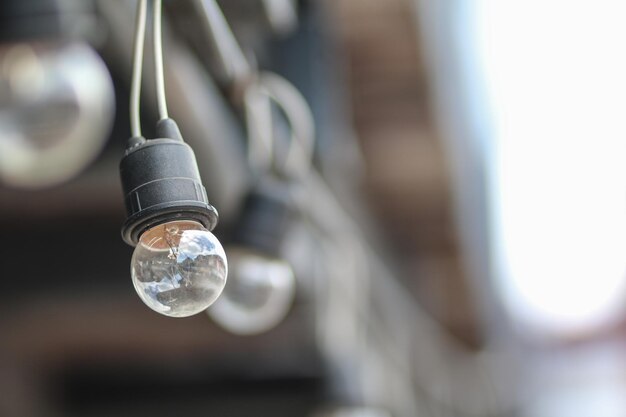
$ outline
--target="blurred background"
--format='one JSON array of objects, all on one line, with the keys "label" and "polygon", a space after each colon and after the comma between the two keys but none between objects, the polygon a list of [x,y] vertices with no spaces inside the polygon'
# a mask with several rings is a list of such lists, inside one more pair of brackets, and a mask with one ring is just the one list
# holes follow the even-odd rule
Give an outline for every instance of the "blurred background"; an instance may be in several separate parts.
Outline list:
[{"label": "blurred background", "polygon": [[[0,270],[5,293],[0,312],[0,416],[213,416],[412,417],[431,416],[626,417],[625,291],[626,217],[626,102],[625,5],[619,2],[463,0],[219,0],[229,28],[220,39],[202,11],[204,0],[165,0],[163,17],[165,78],[170,111],[196,155],[209,199],[221,214],[215,232],[227,249],[232,306],[219,301],[207,312],[187,319],[164,318],[144,306],[133,289],[129,268],[132,251],[119,236],[125,216],[118,166],[130,133],[128,104],[136,0],[4,0],[0,7]],[[280,250],[269,260],[254,253],[254,239],[266,218],[250,212],[245,199],[258,189],[249,152],[265,127],[257,116],[269,114],[277,155],[285,155],[288,139],[315,134],[313,168],[285,180],[292,216],[280,232]],[[273,73],[261,95],[272,96],[277,105],[268,109],[260,100],[242,102],[241,85],[232,82],[223,48],[239,51],[252,68]],[[145,137],[152,138],[157,115],[151,48],[146,47],[141,111]],[[298,101],[284,83],[294,84],[306,102]]]}]

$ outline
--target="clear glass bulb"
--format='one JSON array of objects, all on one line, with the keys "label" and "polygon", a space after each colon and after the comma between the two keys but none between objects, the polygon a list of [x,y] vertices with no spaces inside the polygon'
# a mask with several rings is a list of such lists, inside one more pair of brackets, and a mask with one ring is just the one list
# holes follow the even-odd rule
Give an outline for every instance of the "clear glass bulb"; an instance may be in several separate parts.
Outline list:
[{"label": "clear glass bulb", "polygon": [[99,155],[109,136],[114,114],[114,88],[106,65],[97,53],[85,43],[76,41],[60,42],[44,42],[8,44],[0,47],[0,133],[0,181],[15,187],[38,188],[59,184],[74,178]]},{"label": "clear glass bulb", "polygon": [[157,312],[170,317],[187,317],[204,311],[220,296],[226,283],[228,268],[225,252],[217,238],[200,224],[193,221],[174,221],[156,226],[143,233],[132,257],[131,268],[132,281],[139,296],[146,305]]},{"label": "clear glass bulb", "polygon": [[207,312],[214,321],[222,327],[232,333],[244,335],[259,334],[267,331],[279,324],[286,316],[294,299],[295,289],[295,279],[293,271],[289,264],[283,260],[272,258],[252,250],[243,248],[228,248],[228,255],[231,262],[231,271],[228,284],[220,298]]}]

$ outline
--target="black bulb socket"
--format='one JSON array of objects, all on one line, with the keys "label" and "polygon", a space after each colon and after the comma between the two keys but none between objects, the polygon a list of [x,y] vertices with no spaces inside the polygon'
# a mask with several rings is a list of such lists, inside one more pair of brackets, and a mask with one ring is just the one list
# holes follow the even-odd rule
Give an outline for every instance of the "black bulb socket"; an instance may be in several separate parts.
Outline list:
[{"label": "black bulb socket", "polygon": [[290,226],[293,222],[296,213],[292,199],[288,183],[272,177],[265,177],[260,180],[247,195],[243,204],[237,227],[233,237],[234,243],[238,245],[253,248],[272,257],[279,257],[282,249],[282,244]]},{"label": "black bulb socket", "polygon": [[122,229],[122,236],[125,242],[132,246],[136,246],[143,232],[160,224],[182,220],[191,220],[200,223],[210,231],[217,225],[218,217],[216,209],[210,205],[200,177],[194,152],[191,147],[184,142],[176,124],[172,119],[163,119],[157,123],[157,138],[149,140],[139,137],[129,138],[126,151],[120,163],[120,173],[127,214],[127,218]]}]

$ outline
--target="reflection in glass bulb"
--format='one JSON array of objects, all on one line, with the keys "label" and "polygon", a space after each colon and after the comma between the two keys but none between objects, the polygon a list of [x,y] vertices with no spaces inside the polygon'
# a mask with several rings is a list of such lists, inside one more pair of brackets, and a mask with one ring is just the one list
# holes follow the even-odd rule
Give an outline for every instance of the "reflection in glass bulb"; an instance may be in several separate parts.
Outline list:
[{"label": "reflection in glass bulb", "polygon": [[220,243],[214,235],[197,222],[191,221],[174,221],[153,227],[142,234],[131,261],[131,269],[132,281],[139,296],[146,305],[157,312],[170,317],[186,317],[202,312],[218,298],[225,286],[228,270],[226,256]]},{"label": "reflection in glass bulb", "polygon": [[295,279],[292,269],[288,263],[282,260],[269,257],[258,252],[242,248],[229,248],[228,253],[231,260],[231,274],[223,295],[207,312],[215,322],[232,333],[244,335],[258,334],[269,330],[277,325],[285,318],[293,301],[295,292]]}]

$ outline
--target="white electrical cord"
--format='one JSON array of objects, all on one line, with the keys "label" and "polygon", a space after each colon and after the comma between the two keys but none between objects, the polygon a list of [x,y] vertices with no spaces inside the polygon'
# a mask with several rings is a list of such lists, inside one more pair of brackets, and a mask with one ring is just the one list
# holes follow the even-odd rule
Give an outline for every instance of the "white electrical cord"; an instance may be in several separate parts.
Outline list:
[{"label": "white electrical cord", "polygon": [[156,91],[159,116],[160,120],[168,118],[168,113],[165,88],[164,68],[163,63],[162,32],[162,0],[154,0],[153,7],[153,43],[154,49],[155,71]]},{"label": "white electrical cord", "polygon": [[302,94],[285,78],[274,73],[264,72],[259,75],[258,83],[285,116],[291,131],[291,138],[284,161],[281,166],[275,167],[289,177],[302,178],[308,174],[312,166],[312,160],[314,155],[315,137],[315,127],[313,115],[309,106]]},{"label": "white electrical cord", "polygon": [[[140,117],[141,86],[142,82],[143,62],[147,15],[147,0],[138,0],[135,28],[135,32],[132,61],[132,75],[130,97],[130,117],[131,133],[132,137],[141,137],[142,133]],[[155,73],[156,90],[159,118],[164,119],[168,118],[163,59],[162,36],[162,0],[153,0],[153,38]]]},{"label": "white electrical cord", "polygon": [[[286,79],[274,73],[264,72],[258,75],[257,82],[249,83],[244,94],[244,103],[246,107],[246,120],[249,140],[248,155],[250,162],[253,167],[262,171],[272,168],[279,174],[289,178],[297,179],[306,177],[311,169],[315,142],[315,132],[313,115],[306,101],[299,91]],[[276,156],[280,154],[278,150],[282,144],[275,139],[272,107],[276,106],[283,114],[291,132],[290,139],[283,161],[278,164]]]},{"label": "white electrical cord", "polygon": [[142,137],[140,117],[140,104],[143,58],[143,54],[145,39],[146,20],[147,10],[147,0],[138,0],[136,18],[132,65],[132,74],[130,94],[130,117],[131,133],[132,137]]},{"label": "white electrical cord", "polygon": [[199,12],[204,15],[203,22],[206,30],[209,34],[213,45],[218,55],[225,74],[228,78],[229,82],[236,83],[243,82],[251,77],[254,74],[252,68],[238,44],[236,39],[219,6],[215,0],[198,0],[193,3]]}]

